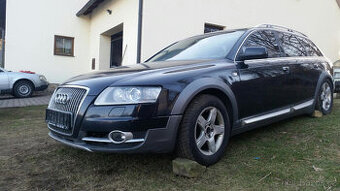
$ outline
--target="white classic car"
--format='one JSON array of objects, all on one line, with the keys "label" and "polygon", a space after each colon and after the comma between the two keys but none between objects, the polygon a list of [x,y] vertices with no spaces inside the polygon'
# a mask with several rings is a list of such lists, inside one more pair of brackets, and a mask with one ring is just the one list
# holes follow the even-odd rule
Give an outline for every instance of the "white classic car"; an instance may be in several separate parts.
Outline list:
[{"label": "white classic car", "polygon": [[37,74],[30,72],[14,72],[8,71],[2,68],[0,68],[0,94],[11,94],[17,97],[21,98],[30,97],[34,91],[42,91],[48,88],[49,83],[45,77],[45,76]]}]

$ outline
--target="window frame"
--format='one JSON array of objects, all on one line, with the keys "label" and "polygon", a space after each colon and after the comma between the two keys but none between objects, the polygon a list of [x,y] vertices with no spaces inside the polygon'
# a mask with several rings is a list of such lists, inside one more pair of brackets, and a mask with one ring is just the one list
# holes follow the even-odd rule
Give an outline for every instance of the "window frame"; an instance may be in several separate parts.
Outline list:
[{"label": "window frame", "polygon": [[[74,39],[76,38],[72,37],[59,35],[54,35],[54,55],[59,56],[65,56],[74,57]],[[57,39],[60,38],[71,40],[72,46],[71,50],[71,54],[59,53],[55,50],[57,50],[56,44],[57,46]]]}]

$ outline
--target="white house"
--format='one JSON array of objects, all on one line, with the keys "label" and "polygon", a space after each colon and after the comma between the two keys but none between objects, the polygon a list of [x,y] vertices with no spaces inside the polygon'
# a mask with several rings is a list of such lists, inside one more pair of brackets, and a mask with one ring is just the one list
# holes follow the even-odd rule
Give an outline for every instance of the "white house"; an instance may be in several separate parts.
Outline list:
[{"label": "white house", "polygon": [[250,27],[263,23],[268,23],[286,26],[307,34],[323,51],[333,62],[340,59],[340,0],[216,0],[212,1],[202,0],[29,0],[7,0],[6,11],[6,33],[5,56],[5,68],[13,71],[28,70],[43,74],[52,82],[61,82],[75,75],[96,70],[103,70],[120,65],[134,64],[144,61],[158,51],[169,44],[187,37],[214,30]]}]

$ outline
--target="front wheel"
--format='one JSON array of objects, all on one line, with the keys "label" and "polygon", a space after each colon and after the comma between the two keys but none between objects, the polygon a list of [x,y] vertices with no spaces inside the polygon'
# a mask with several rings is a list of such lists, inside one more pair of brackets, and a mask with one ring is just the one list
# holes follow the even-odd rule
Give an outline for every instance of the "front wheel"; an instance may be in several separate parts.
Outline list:
[{"label": "front wheel", "polygon": [[188,107],[183,117],[179,132],[177,148],[177,154],[181,157],[194,160],[203,165],[209,166],[217,162],[223,156],[230,137],[230,124],[227,110],[222,101],[217,97],[210,95],[201,95],[193,100],[191,104]]},{"label": "front wheel", "polygon": [[318,97],[316,105],[316,109],[322,112],[324,116],[330,113],[331,113],[333,105],[333,96],[332,85],[330,81],[329,80],[325,80],[322,84],[320,88]]},{"label": "front wheel", "polygon": [[30,97],[33,93],[33,87],[32,83],[31,83],[27,81],[20,81],[18,82],[14,85],[14,87],[13,92],[15,97],[21,98],[25,98]]}]

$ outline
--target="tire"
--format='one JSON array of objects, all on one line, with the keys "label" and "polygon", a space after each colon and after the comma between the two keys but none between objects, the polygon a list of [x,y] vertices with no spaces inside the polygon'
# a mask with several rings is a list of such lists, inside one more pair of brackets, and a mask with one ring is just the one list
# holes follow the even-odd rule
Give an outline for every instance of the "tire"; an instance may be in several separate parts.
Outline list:
[{"label": "tire", "polygon": [[[217,97],[210,95],[200,95],[191,102],[184,114],[179,131],[177,147],[176,146],[177,155],[182,158],[186,158],[197,162],[202,165],[209,166],[219,161],[225,152],[230,136],[230,123],[227,110],[222,101]],[[209,119],[212,114],[216,114],[215,123]]]},{"label": "tire", "polygon": [[33,88],[34,88],[31,82],[27,81],[21,81],[17,82],[14,86],[13,91],[14,96],[18,98],[24,98],[31,97],[33,93]]},{"label": "tire", "polygon": [[316,105],[316,110],[318,110],[324,114],[322,115],[326,115],[331,113],[333,106],[333,94],[332,83],[328,80],[324,80],[318,92],[318,95]]}]

